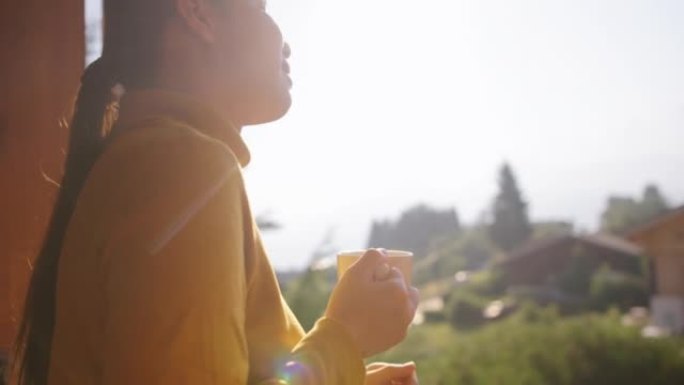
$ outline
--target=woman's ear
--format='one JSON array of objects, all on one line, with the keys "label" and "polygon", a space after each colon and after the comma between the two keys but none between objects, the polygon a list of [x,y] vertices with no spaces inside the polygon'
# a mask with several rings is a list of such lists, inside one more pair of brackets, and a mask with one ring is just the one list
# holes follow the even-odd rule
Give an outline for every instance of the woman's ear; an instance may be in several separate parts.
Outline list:
[{"label": "woman's ear", "polygon": [[213,43],[216,39],[215,16],[214,14],[215,10],[209,2],[209,0],[175,0],[177,14],[186,27],[194,34],[201,39],[208,43]]}]

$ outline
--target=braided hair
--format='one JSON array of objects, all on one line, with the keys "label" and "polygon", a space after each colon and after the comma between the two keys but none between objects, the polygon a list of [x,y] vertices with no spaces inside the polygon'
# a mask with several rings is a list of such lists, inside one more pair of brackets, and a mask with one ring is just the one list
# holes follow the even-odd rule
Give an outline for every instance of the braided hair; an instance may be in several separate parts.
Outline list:
[{"label": "braided hair", "polygon": [[93,166],[104,149],[108,132],[114,119],[112,105],[112,88],[119,93],[123,85],[128,88],[140,88],[154,85],[154,76],[162,44],[164,25],[175,12],[173,0],[104,0],[105,19],[104,42],[102,56],[87,67],[84,71],[71,122],[67,153],[61,185],[42,246],[35,260],[24,307],[24,311],[13,353],[13,360],[10,374],[16,377],[18,385],[47,385],[55,320],[57,275],[60,255],[66,231],[80,193]]}]

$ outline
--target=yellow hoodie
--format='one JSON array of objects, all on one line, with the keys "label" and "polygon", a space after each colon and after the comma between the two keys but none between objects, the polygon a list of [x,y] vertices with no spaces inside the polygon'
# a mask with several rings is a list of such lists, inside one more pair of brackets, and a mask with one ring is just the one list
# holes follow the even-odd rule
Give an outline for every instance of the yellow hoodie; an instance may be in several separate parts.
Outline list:
[{"label": "yellow hoodie", "polygon": [[361,354],[342,326],[325,317],[306,335],[283,299],[247,202],[241,169],[249,163],[249,152],[236,129],[207,107],[185,95],[157,90],[134,91],[122,99],[121,116],[107,147],[91,172],[68,228],[59,266],[56,319],[49,374],[49,385],[202,385],[285,384],[293,374],[302,378],[293,382],[320,385],[362,385],[365,373]]}]

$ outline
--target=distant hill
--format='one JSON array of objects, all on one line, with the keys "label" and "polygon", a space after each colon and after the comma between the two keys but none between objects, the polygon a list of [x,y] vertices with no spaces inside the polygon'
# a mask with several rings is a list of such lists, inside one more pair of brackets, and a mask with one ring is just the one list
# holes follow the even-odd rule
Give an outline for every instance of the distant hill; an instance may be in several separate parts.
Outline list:
[{"label": "distant hill", "polygon": [[405,210],[396,221],[388,220],[373,221],[367,245],[367,247],[384,247],[390,249],[399,249],[411,251],[415,254],[416,259],[421,259],[427,256],[432,246],[441,239],[452,237],[458,233],[460,226],[458,216],[455,209],[440,210],[421,204]]}]

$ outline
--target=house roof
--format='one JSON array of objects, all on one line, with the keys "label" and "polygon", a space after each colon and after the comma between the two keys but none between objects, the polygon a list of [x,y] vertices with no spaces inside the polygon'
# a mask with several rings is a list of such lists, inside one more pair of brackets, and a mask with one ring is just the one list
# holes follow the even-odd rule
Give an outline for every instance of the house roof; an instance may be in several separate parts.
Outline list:
[{"label": "house roof", "polygon": [[534,241],[529,242],[511,253],[503,263],[511,262],[516,260],[523,259],[536,254],[546,249],[554,247],[567,242],[582,242],[617,252],[625,255],[640,256],[642,251],[638,246],[624,239],[609,234],[601,233],[592,234],[568,235]]},{"label": "house roof", "polygon": [[562,236],[551,237],[527,242],[509,253],[508,257],[502,262],[505,262],[520,259],[536,253],[545,249],[553,247],[565,242],[571,241],[576,237],[572,235],[564,235]]},{"label": "house roof", "polygon": [[619,251],[625,254],[629,254],[637,256],[641,255],[642,251],[640,247],[629,241],[619,237],[604,233],[598,233],[590,235],[582,235],[578,237],[585,242],[591,243],[597,246]]},{"label": "house roof", "polygon": [[633,240],[633,239],[637,238],[647,232],[657,228],[667,223],[671,220],[676,218],[680,216],[684,216],[684,205],[680,206],[680,207],[673,209],[662,215],[652,220],[629,231],[625,234],[627,239]]}]

